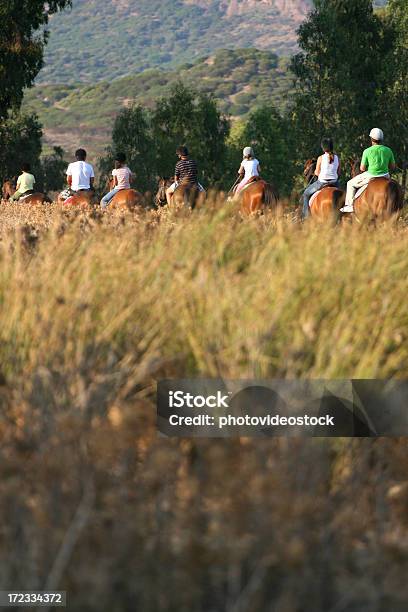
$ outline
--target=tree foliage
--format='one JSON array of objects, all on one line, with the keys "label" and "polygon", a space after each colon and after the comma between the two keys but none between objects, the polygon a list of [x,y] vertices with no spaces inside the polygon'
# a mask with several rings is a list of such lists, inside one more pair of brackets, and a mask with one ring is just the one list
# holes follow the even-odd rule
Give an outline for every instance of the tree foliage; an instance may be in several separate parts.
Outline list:
[{"label": "tree foliage", "polygon": [[3,0],[0,4],[0,119],[5,117],[10,107],[18,107],[21,103],[24,89],[32,85],[35,78],[43,65],[43,56],[44,48],[48,38],[48,32],[46,28],[50,16],[59,10],[71,5],[71,0],[51,0],[47,2],[40,0]]},{"label": "tree foliage", "polygon": [[392,53],[394,46],[394,30],[374,12],[371,0],[362,0],[358,3],[353,0],[316,0],[315,8],[299,29],[299,43],[301,50],[292,60],[291,68],[296,78],[297,88],[294,104],[294,114],[299,130],[299,144],[303,156],[309,156],[311,151],[318,151],[321,138],[330,133],[345,154],[354,155],[365,145],[370,127],[381,125],[386,113],[386,98],[384,94],[389,84],[388,62],[392,61]]},{"label": "tree foliage", "polygon": [[387,125],[389,132],[393,134],[393,144],[403,169],[402,180],[405,187],[407,183],[408,151],[408,83],[407,79],[408,69],[408,0],[390,0],[387,13],[388,21],[395,30],[396,34],[396,43],[393,56],[393,60],[390,66],[390,86],[387,91],[388,95],[388,100]]},{"label": "tree foliage", "polygon": [[266,180],[271,181],[278,188],[281,195],[289,195],[292,189],[294,176],[296,172],[296,150],[294,140],[293,127],[289,118],[282,116],[273,106],[264,106],[254,111],[249,117],[241,134],[240,143],[242,147],[250,145],[256,148],[256,155],[259,155],[263,175]]},{"label": "tree foliage", "polygon": [[52,153],[42,158],[41,163],[41,178],[45,192],[54,191],[58,191],[62,189],[66,181],[66,173],[67,163],[65,159],[65,151],[60,147],[54,147]]},{"label": "tree foliage", "polygon": [[37,117],[34,115],[24,115],[16,113],[11,115],[8,119],[0,123],[0,180],[14,176],[20,171],[22,163],[27,162],[31,164],[35,170],[39,170],[39,159],[41,152],[42,129]]},{"label": "tree foliage", "polygon": [[153,188],[154,184],[155,170],[155,164],[154,149],[151,131],[151,123],[149,114],[141,106],[137,105],[132,107],[124,109],[117,117],[115,121],[112,136],[112,144],[107,148],[105,157],[100,160],[99,167],[103,176],[103,180],[110,174],[114,166],[114,159],[117,153],[121,152],[126,155],[128,165],[136,175],[136,183],[138,189],[147,190]]},{"label": "tree foliage", "polygon": [[206,186],[220,186],[224,175],[226,155],[226,141],[229,131],[229,122],[220,112],[215,101],[211,96],[199,93],[179,83],[174,86],[169,96],[160,98],[153,110],[146,110],[139,106],[123,110],[117,117],[113,131],[111,144],[107,151],[107,155],[100,162],[100,168],[107,175],[113,167],[113,158],[116,152],[122,151],[127,155],[129,166],[137,174],[137,187],[143,190],[155,188],[157,176],[173,177],[176,162],[175,151],[178,145],[186,144],[199,165],[200,179]]}]

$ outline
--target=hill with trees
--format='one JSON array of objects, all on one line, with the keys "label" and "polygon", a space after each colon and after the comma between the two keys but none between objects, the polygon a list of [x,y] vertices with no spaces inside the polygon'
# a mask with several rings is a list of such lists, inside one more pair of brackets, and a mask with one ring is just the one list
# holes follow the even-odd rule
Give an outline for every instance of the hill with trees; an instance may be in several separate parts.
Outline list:
[{"label": "hill with trees", "polygon": [[84,142],[91,154],[100,154],[109,140],[115,118],[122,109],[137,103],[151,109],[157,99],[166,95],[178,81],[201,92],[214,95],[222,112],[233,117],[243,117],[256,107],[270,102],[280,109],[285,109],[293,80],[288,70],[289,59],[280,58],[271,52],[251,49],[221,50],[213,56],[201,59],[192,64],[185,64],[174,71],[150,70],[136,75],[86,86],[68,85],[39,85],[27,92],[24,109],[37,113],[43,125],[48,145],[61,145],[67,150],[72,151],[79,141]]},{"label": "hill with trees", "polygon": [[222,48],[234,48],[249,47],[271,50],[281,55],[288,55],[296,49],[296,29],[305,18],[312,5],[312,0],[168,0],[75,0],[71,10],[52,17],[50,25],[50,39],[44,68],[39,77],[41,83],[75,84],[79,82],[90,83],[129,75],[156,67],[174,69],[184,62],[193,62]]}]

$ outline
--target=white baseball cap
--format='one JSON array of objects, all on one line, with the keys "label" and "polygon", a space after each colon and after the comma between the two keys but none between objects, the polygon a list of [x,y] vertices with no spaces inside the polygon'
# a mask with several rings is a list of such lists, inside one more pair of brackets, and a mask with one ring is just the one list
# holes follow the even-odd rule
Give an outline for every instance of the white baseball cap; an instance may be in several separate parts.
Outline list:
[{"label": "white baseball cap", "polygon": [[382,141],[384,138],[384,134],[382,130],[378,128],[373,128],[370,133],[370,138],[377,141]]}]

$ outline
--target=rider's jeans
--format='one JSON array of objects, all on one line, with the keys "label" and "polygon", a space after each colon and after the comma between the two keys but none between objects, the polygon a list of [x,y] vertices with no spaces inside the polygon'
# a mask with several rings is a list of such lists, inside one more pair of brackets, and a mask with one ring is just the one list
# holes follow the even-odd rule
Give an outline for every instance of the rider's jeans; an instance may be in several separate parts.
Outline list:
[{"label": "rider's jeans", "polygon": [[303,218],[307,218],[310,214],[309,202],[312,195],[326,186],[338,186],[338,181],[333,180],[331,181],[321,181],[317,180],[309,185],[304,192],[303,197],[303,209],[302,214]]},{"label": "rider's jeans", "polygon": [[106,208],[109,204],[110,202],[113,198],[121,189],[117,187],[116,187],[112,190],[102,198],[101,202],[101,206],[102,208]]}]

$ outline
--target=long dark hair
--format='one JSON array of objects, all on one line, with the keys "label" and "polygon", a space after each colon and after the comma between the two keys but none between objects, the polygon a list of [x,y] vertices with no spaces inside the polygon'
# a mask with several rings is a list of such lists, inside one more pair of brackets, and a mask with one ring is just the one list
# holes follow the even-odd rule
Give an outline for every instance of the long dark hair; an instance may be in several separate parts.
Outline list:
[{"label": "long dark hair", "polygon": [[334,161],[334,147],[333,140],[330,138],[323,138],[321,145],[322,149],[324,152],[329,154],[329,161],[331,165]]}]

